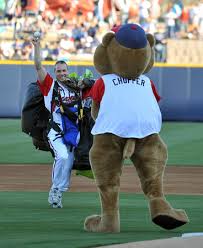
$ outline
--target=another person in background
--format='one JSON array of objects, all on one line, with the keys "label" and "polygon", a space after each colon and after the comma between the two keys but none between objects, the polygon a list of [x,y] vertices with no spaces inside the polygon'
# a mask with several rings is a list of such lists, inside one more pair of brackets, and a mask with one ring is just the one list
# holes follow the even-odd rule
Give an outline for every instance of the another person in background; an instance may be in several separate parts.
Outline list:
[{"label": "another person in background", "polygon": [[155,61],[158,62],[162,62],[162,63],[167,61],[167,34],[165,30],[165,28],[161,22],[158,26],[157,24],[157,30],[154,34],[155,42],[155,47],[154,45],[155,51]]},{"label": "another person in background", "polygon": [[[46,108],[50,111],[51,115],[50,129],[48,132],[48,140],[54,155],[54,160],[52,172],[52,185],[49,193],[48,202],[54,208],[62,208],[62,193],[68,190],[70,186],[71,172],[74,160],[74,146],[78,144],[80,137],[79,130],[76,130],[79,116],[79,98],[82,93],[83,98],[88,97],[90,92],[91,85],[88,85],[88,80],[81,81],[79,87],[72,82],[68,77],[69,72],[66,62],[62,60],[56,62],[54,69],[55,79],[50,75],[42,65],[40,53],[41,53],[40,42],[40,38],[33,36],[32,41],[34,48],[34,61],[37,74],[39,87],[43,95]],[[64,134],[71,135],[71,140],[64,142],[64,136],[61,135],[64,130],[64,120],[66,114],[68,115],[69,123],[74,130],[74,134],[71,130]]]}]

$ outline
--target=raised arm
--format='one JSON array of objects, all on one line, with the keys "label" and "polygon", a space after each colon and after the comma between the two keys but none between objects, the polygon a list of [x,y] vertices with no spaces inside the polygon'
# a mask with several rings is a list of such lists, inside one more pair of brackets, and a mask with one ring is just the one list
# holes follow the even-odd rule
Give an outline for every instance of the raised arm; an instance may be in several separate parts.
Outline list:
[{"label": "raised arm", "polygon": [[33,35],[32,39],[32,43],[34,47],[34,62],[38,78],[39,81],[42,85],[43,83],[45,78],[47,74],[47,73],[46,69],[42,66],[41,59],[41,51],[40,38],[40,34],[36,32]]}]

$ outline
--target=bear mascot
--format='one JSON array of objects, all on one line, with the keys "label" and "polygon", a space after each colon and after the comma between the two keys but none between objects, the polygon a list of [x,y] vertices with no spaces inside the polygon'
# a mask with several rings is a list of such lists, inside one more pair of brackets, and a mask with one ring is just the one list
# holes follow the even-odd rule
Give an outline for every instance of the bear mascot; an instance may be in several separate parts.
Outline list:
[{"label": "bear mascot", "polygon": [[167,158],[167,148],[159,134],[161,128],[162,120],[161,113],[157,102],[160,98],[153,83],[145,74],[153,67],[154,61],[154,49],[155,41],[153,35],[147,34],[139,25],[131,23],[115,27],[104,35],[94,54],[94,66],[101,76],[95,83],[92,89],[92,95],[93,101],[91,113],[95,123],[92,129],[93,139],[93,143],[90,153],[90,161],[96,184],[99,193],[101,205],[101,214],[88,216],[85,220],[84,225],[85,230],[91,232],[120,232],[119,194],[120,184],[120,180],[124,159],[129,158],[135,167],[140,180],[142,189],[149,203],[150,216],[154,223],[165,229],[173,229],[185,224],[189,221],[185,211],[181,209],[174,209],[166,199],[163,190],[163,176]]}]

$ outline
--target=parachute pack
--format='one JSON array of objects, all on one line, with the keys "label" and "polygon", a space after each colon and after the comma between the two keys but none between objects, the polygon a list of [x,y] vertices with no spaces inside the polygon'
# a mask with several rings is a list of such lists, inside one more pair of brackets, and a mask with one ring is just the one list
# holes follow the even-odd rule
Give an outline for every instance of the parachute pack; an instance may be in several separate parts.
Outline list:
[{"label": "parachute pack", "polygon": [[[44,98],[38,86],[37,82],[33,82],[28,85],[26,92],[24,102],[21,115],[21,124],[22,132],[26,133],[32,138],[32,142],[36,149],[44,151],[48,151],[52,153],[52,156],[54,156],[53,152],[50,147],[48,142],[47,135],[47,131],[50,125],[50,121],[52,117],[51,113],[46,109],[44,102]],[[94,122],[91,116],[91,107],[90,103],[83,106],[83,117],[79,121],[78,126],[80,133],[80,140],[78,146],[74,149],[75,161],[74,159],[73,169],[78,170],[90,170],[91,168],[89,160],[89,151],[92,145],[93,139],[91,132]],[[53,95],[52,99],[56,98],[58,90],[57,91],[58,83],[55,83],[54,88]],[[79,99],[80,103],[79,104],[81,107],[81,99]]]}]

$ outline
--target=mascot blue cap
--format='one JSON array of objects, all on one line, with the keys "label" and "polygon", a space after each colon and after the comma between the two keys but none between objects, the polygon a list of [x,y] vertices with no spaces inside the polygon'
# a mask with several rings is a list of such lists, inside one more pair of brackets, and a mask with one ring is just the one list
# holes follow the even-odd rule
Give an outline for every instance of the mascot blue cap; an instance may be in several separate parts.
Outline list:
[{"label": "mascot blue cap", "polygon": [[111,30],[115,32],[115,38],[118,43],[127,48],[136,49],[138,49],[143,48],[147,46],[147,38],[145,32],[139,25],[135,24],[124,24],[124,25],[116,27],[115,27]]}]

